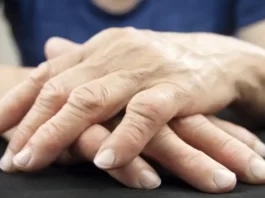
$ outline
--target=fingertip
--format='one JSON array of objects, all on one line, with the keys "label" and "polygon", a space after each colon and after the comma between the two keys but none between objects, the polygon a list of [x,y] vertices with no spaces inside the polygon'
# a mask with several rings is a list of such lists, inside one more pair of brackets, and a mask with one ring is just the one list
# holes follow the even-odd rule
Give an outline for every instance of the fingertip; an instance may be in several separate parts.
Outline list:
[{"label": "fingertip", "polygon": [[106,171],[111,175],[111,176],[119,181],[126,186],[130,188],[137,189],[149,189],[147,190],[158,188],[161,184],[161,180],[159,176],[153,168],[144,160],[140,157],[136,157],[132,162],[122,167],[115,169]]},{"label": "fingertip", "polygon": [[228,170],[220,169],[214,172],[213,181],[215,182],[217,189],[217,193],[223,192],[227,192],[233,190],[236,184],[236,175]]},{"label": "fingertip", "polygon": [[98,168],[103,169],[109,169],[113,168],[114,165],[115,167],[116,155],[113,149],[106,149],[102,151],[97,154],[94,159],[94,163]]},{"label": "fingertip", "polygon": [[265,144],[259,140],[256,140],[254,146],[253,150],[259,155],[264,158],[265,156]]},{"label": "fingertip", "polygon": [[142,170],[140,174],[139,181],[141,188],[146,189],[153,189],[158,188],[161,184],[161,180],[159,176],[155,173],[152,171],[146,170]]},{"label": "fingertip", "polygon": [[0,161],[0,168],[3,172],[10,173],[15,172],[16,170],[16,169],[13,164],[12,160],[14,155],[12,151],[8,149],[7,149]]},{"label": "fingertip", "polygon": [[26,169],[28,164],[29,164],[30,161],[32,156],[32,152],[30,148],[25,148],[13,157],[12,161],[16,168],[17,167],[19,169]]},{"label": "fingertip", "polygon": [[247,178],[250,180],[249,183],[258,184],[264,184],[265,182],[265,161],[263,159],[257,157],[253,158],[250,162],[250,171],[252,175],[252,177]]}]

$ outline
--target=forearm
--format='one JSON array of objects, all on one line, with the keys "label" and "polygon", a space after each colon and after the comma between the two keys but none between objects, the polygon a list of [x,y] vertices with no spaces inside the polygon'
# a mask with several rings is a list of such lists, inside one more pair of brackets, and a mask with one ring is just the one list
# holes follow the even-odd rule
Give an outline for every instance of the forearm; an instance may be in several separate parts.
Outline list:
[{"label": "forearm", "polygon": [[0,86],[0,97],[1,97],[13,87],[15,86],[25,79],[27,79],[26,78],[32,70],[32,68],[26,68],[14,66],[6,65],[0,65],[0,77],[1,81]]},{"label": "forearm", "polygon": [[239,31],[237,34],[238,38],[249,42],[259,46],[263,48],[265,48],[265,36],[264,38],[265,30],[265,20],[264,20],[256,23],[243,28],[239,30]]}]

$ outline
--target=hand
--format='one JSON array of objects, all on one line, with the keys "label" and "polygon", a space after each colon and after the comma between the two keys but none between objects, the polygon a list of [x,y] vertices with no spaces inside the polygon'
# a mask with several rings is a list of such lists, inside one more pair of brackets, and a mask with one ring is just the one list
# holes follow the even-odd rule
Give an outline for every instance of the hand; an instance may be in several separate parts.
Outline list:
[{"label": "hand", "polygon": [[[0,90],[0,98],[1,98],[10,90],[18,84],[25,80],[32,71],[32,69],[30,68],[24,68],[16,66],[6,65],[1,65],[0,67],[1,73],[0,71],[1,80],[5,83],[1,83]],[[11,129],[9,133],[5,133],[3,134],[4,138],[9,139],[11,138],[12,133]],[[18,91],[17,89],[16,91]]]},{"label": "hand", "polygon": [[[222,169],[218,171],[214,171],[214,165],[218,165],[211,158],[199,151],[191,147],[184,142],[169,128],[165,127],[157,136],[151,140],[144,150],[144,154],[158,161],[159,162],[178,176],[195,187],[207,192],[218,193],[225,192],[233,189],[236,180],[232,173],[230,177],[226,172],[223,172],[227,177],[222,177]],[[116,116],[115,118],[105,123],[104,127],[100,125],[94,125],[87,130],[84,131],[69,149],[70,150],[64,152],[57,161],[63,164],[71,164],[73,163],[87,160],[92,161],[104,139],[110,135],[110,131],[118,125],[122,116]],[[111,170],[106,170],[112,177],[129,187],[136,188],[152,189],[159,186],[161,182],[155,170],[142,159],[140,157],[136,157],[131,163],[119,168]],[[228,134],[232,135],[240,140],[253,149],[261,144],[257,137],[245,129],[228,122],[220,120],[212,116],[207,118],[214,124],[222,129],[226,130]],[[180,126],[184,133],[180,133],[180,136],[188,137],[192,131],[188,128],[185,128],[184,122],[189,122],[194,118],[190,118],[182,121]],[[236,159],[230,161],[232,156],[227,156],[231,158],[225,160],[232,165]],[[201,137],[198,137],[197,142],[201,141]],[[7,133],[12,135],[12,129]],[[244,178],[245,173],[241,174]],[[186,130],[189,134],[185,134]],[[218,150],[214,151],[218,154]],[[225,145],[222,146],[225,150]],[[212,140],[209,138],[208,142]],[[249,179],[245,177],[246,181]],[[208,135],[212,136],[209,132]],[[264,150],[260,150],[264,153]],[[243,153],[237,153],[240,155]],[[215,149],[220,149],[219,147]]]},{"label": "hand", "polygon": [[[220,90],[222,94],[219,95],[221,95],[220,98],[226,99],[223,102],[221,105],[219,104],[220,101],[218,100],[218,103],[220,108],[230,103],[229,101],[231,100],[231,103],[237,95],[237,91],[239,90],[235,89],[234,83],[232,83],[233,81],[232,79],[240,79],[240,78],[227,78],[222,86],[221,87],[231,87],[232,90]],[[11,142],[10,145],[13,145],[13,146],[9,146],[9,150],[10,148],[21,147],[22,149],[23,145],[27,142],[27,138],[29,138],[42,123],[49,119],[50,117],[51,116],[57,112],[56,110],[54,112],[45,112],[48,113],[48,114],[45,114],[45,113],[42,116],[45,115],[45,118],[43,117],[40,119],[40,122],[33,122],[36,126],[33,127],[33,128],[31,128],[24,130],[24,133],[18,133],[18,136],[21,134],[22,137],[22,134],[29,134],[23,138],[18,138],[19,141],[16,140],[16,142],[19,142],[19,141],[24,140],[22,141],[23,143],[22,144],[15,144]],[[79,123],[79,125],[78,126],[71,126],[71,127],[68,126],[69,123],[66,123],[67,126],[62,126],[67,128],[62,128],[67,130],[61,130],[61,131],[67,132],[67,135],[66,136],[61,136],[59,138],[69,138],[69,141],[60,141],[60,143],[64,143],[58,146],[58,145],[53,143],[54,148],[55,148],[60,151],[64,146],[71,143],[70,142],[75,140],[72,140],[70,141],[70,139],[75,139],[75,138],[73,138],[72,133],[68,133],[69,131],[71,131],[71,128],[73,129],[77,129],[77,131],[80,131],[79,134],[82,132],[81,128],[85,128],[85,125],[86,127],[89,127],[90,124],[88,123],[84,124],[82,120],[79,121],[75,123]],[[199,102],[200,100],[196,100],[197,103],[193,104],[194,105],[194,108],[188,108],[194,111],[191,111],[190,110],[186,112],[187,113],[187,115],[190,113],[190,114],[193,114],[196,113],[196,108],[199,111],[200,109],[201,108],[202,111],[201,112],[207,112],[208,110],[207,109],[209,108],[210,109],[209,111],[219,110],[219,108],[217,108],[218,105],[217,106],[215,106],[216,104],[213,105],[212,103],[207,102],[207,99],[211,98],[214,99],[214,97],[217,97],[218,93],[214,92],[215,90],[212,90],[212,93],[209,94],[205,96],[206,97],[206,105],[203,106],[199,108],[197,107],[199,106],[198,104],[202,102]],[[36,107],[42,107],[39,105],[39,102],[42,102],[46,100],[43,100],[43,95],[45,95],[45,91],[43,91],[39,96],[39,99],[37,99],[35,105],[22,122],[21,125],[18,129],[19,132],[21,132],[26,125],[25,124],[31,120],[33,119],[33,121],[35,116],[32,116],[32,115],[39,115],[39,114],[35,114],[37,109]],[[47,106],[45,107],[50,110],[50,109],[56,109],[57,108],[57,110],[62,109],[59,107],[60,105],[55,107],[55,108],[52,108],[52,106],[49,106],[49,105],[58,105],[60,102],[62,107],[71,91],[72,93],[75,93],[69,98],[72,99],[78,92],[76,92],[76,90],[74,92],[72,92],[73,89],[76,88],[78,85],[72,87],[70,86],[70,88],[68,87],[68,88],[66,87],[66,89],[58,89],[67,92],[66,97],[65,97],[66,99],[62,100],[64,97],[60,97],[60,96],[63,96],[61,94],[57,94],[58,98],[60,100],[59,103],[57,103],[53,101],[52,103],[47,103],[48,107]],[[57,62],[57,64],[54,65],[64,65],[64,66],[67,66],[68,65],[70,67],[75,64],[75,63],[72,64],[71,61],[75,61],[78,63],[78,57],[80,57],[80,51],[72,54],[77,56],[73,56],[71,60],[69,59],[69,55],[68,55],[63,58],[66,58],[66,59],[62,59],[62,56],[61,59],[56,59]],[[43,127],[40,128],[33,137],[30,141],[30,144],[27,145],[34,145],[33,143],[37,141],[39,139],[40,136],[40,134],[46,134],[46,135],[51,133],[40,133],[41,130],[47,129],[47,126],[54,126],[54,125],[48,125],[52,123],[48,121]],[[152,135],[148,136],[147,138],[143,138],[139,140],[144,140],[144,142],[140,141],[139,142],[134,142],[140,145],[140,146],[137,145],[134,149],[136,148],[133,153],[130,153],[133,154],[131,157],[130,155],[127,155],[127,157],[129,159],[123,158],[127,160],[130,160],[130,158],[133,158],[133,156],[135,153],[140,152],[138,150],[145,145],[145,142],[148,142],[148,139],[150,139]],[[67,110],[67,105],[68,107],[74,107],[72,103],[69,103],[72,104],[72,106],[68,104],[52,119],[53,123],[52,124],[54,124],[54,121],[59,121],[61,115],[68,115],[65,117],[67,121],[68,116],[69,116],[68,112],[65,114],[65,112],[63,113],[62,113],[64,110]],[[176,79],[180,79],[180,80],[185,78],[185,79],[190,79],[190,78],[188,78],[189,74],[192,74],[193,77],[194,72],[189,72],[189,70],[193,69],[191,67],[180,67],[180,72],[183,69],[182,74],[185,74],[184,77],[178,76],[182,78],[176,78]],[[99,39],[97,40],[97,38],[101,38],[104,33],[95,38],[91,40],[91,42],[88,42],[90,44],[86,46],[89,46],[92,47],[93,46],[93,41],[96,46],[100,46],[100,43],[98,43],[98,41],[102,41],[104,44],[108,44],[106,42],[104,42],[104,39]],[[81,81],[83,80],[86,79],[86,81],[89,81],[89,80],[87,80],[87,77],[89,77],[89,75],[92,75],[92,76],[90,76],[93,79],[94,76],[96,78],[94,75],[96,75],[97,74],[97,71],[93,70],[93,72],[88,72],[86,75],[89,74],[88,76],[84,77],[84,79],[74,79],[78,81],[79,80]],[[49,161],[52,161],[54,157],[57,155],[55,152],[53,157],[53,155],[46,159],[45,165],[47,163],[48,165]],[[48,140],[48,137],[46,141],[45,135],[44,138],[41,140],[43,143],[38,142],[41,145],[49,144],[49,141],[47,141]],[[197,97],[197,94],[201,96],[202,94],[197,93],[195,90],[194,93],[189,96],[188,98],[196,98]],[[35,78],[35,80],[38,79],[40,80],[36,82],[40,82],[40,84],[46,82],[47,79],[45,80],[45,75],[44,78]],[[64,80],[62,79],[63,73],[53,79],[53,83],[60,78],[60,80]],[[34,166],[34,159],[31,160],[31,165],[29,164],[29,166],[28,167],[24,167],[24,170],[30,169],[30,166]],[[210,69],[209,67],[208,68],[209,70],[207,70],[207,67],[206,70],[203,71],[208,71],[209,72],[209,75],[213,72],[212,74],[215,74],[215,69]],[[167,73],[162,73],[163,74],[162,76],[170,73],[171,78],[172,77],[172,82],[174,78],[171,76],[171,74],[174,74],[174,72],[163,71]],[[53,85],[51,82],[47,83],[46,86],[44,86],[46,91],[50,89],[46,89],[49,88],[50,85]],[[57,82],[59,85],[63,85],[69,83],[69,79],[71,79],[71,78],[64,78],[64,79],[68,79],[68,82],[65,83],[58,83],[59,81],[57,81]],[[181,110],[180,113],[178,114],[179,116],[185,116],[185,111],[183,110],[183,112]],[[185,109],[184,107],[190,106],[184,103],[182,104],[180,103],[179,105]],[[97,60],[95,57],[97,57],[97,52],[96,50],[92,50],[95,54],[94,58],[95,58],[94,61]],[[246,44],[247,46],[244,46],[244,49],[249,49],[250,48],[252,49],[252,46],[249,46]],[[83,67],[74,67],[72,69],[76,69],[79,68],[81,70],[80,68],[83,68],[83,71],[86,65],[83,65]],[[42,150],[44,147],[46,147],[47,145],[46,146],[38,146],[36,150],[41,149]],[[222,65],[224,65],[224,68],[227,68],[225,66],[230,65],[228,63],[231,63],[231,62],[229,62],[229,59],[226,59],[228,61],[228,63]],[[65,61],[65,64],[58,64],[59,63],[58,61],[64,60]],[[187,101],[190,102],[192,104],[192,101],[195,101],[192,99],[191,100],[181,100],[181,98],[180,98],[180,101]],[[43,162],[41,162],[41,159],[35,159],[37,161],[40,160],[39,163],[39,165],[42,164],[41,166],[43,166]],[[70,72],[71,69],[67,71],[66,72],[68,75],[72,74],[72,71]],[[36,152],[35,149],[32,150],[37,153],[42,153],[40,150]],[[55,76],[56,74],[51,75],[51,73],[50,73],[50,76],[47,77]],[[219,81],[215,81],[215,83],[217,86]],[[56,135],[57,138],[58,132],[55,132],[54,135]],[[184,40],[185,41],[185,38],[184,37],[182,37],[183,39],[179,39],[183,41]],[[42,69],[46,70],[48,67],[44,67]],[[102,121],[106,120],[108,117],[105,117]],[[259,53],[259,51],[258,52],[256,52],[257,50],[254,48],[254,51],[257,53]],[[154,127],[153,125],[150,129],[150,131],[148,130],[149,133],[151,131],[152,127]],[[168,35],[167,34],[165,34],[165,38],[167,38]],[[90,57],[92,62],[93,62],[93,57]],[[114,131],[114,133],[112,135],[117,134],[117,132]],[[130,145],[130,144],[125,145],[125,148]],[[185,72],[185,68],[189,68],[187,69],[188,71]],[[156,80],[158,80],[159,79],[158,76],[155,75],[157,78]],[[195,61],[196,64],[196,59],[194,60],[192,58],[190,60],[192,60]],[[117,98],[117,101],[119,101],[119,104],[120,104],[119,98]],[[175,67],[168,67],[172,69],[175,68]],[[17,149],[18,151],[15,152],[13,153],[17,153],[20,149]],[[111,52],[115,52],[115,50],[111,50]],[[77,133],[74,134],[75,136],[78,136]],[[113,48],[117,47],[117,45],[114,45],[114,47]],[[128,118],[128,116],[125,115],[125,118]],[[55,123],[56,125],[55,126],[58,126],[58,123]],[[99,89],[95,89],[95,90],[99,90],[99,92],[101,87]],[[93,105],[94,107],[97,107],[97,105]],[[167,89],[170,90],[171,87],[171,85],[170,85],[170,88]],[[160,125],[162,122],[157,123]],[[212,49],[208,51],[212,52]],[[238,52],[239,49],[238,48],[236,52]],[[143,62],[148,60],[142,60]],[[216,75],[214,75],[214,77],[218,77]],[[237,90],[237,91],[234,92],[234,89]],[[207,104],[211,104],[208,107]],[[160,120],[166,120],[166,118]],[[123,124],[122,122],[120,126],[122,126]],[[38,155],[34,154],[34,156],[38,156]],[[148,84],[149,79],[146,83]],[[207,82],[206,82],[205,87],[207,85]],[[120,162],[122,164],[122,163],[125,163],[125,161],[124,162]],[[232,74],[234,74],[232,69]],[[85,74],[85,72],[82,72],[83,74]],[[64,77],[66,77],[67,75],[64,75]],[[97,83],[94,83],[95,85],[97,85]],[[209,83],[210,85],[212,85],[212,83]],[[212,108],[212,106],[214,106],[215,108]],[[96,111],[91,111],[91,112],[96,112]],[[159,128],[159,126],[156,126],[157,128]],[[71,136],[68,136],[68,134],[70,134]],[[18,167],[23,169],[23,167]],[[136,67],[139,70],[139,67]],[[39,76],[39,77],[42,77],[42,75]],[[236,42],[234,40],[231,41]],[[230,53],[230,55],[234,53]],[[235,58],[230,56],[231,58]],[[128,62],[128,66],[130,61]],[[50,65],[52,65],[50,61]],[[52,63],[56,63],[56,62],[52,62]],[[236,64],[241,65],[239,63]],[[126,64],[122,64],[122,65],[126,65]],[[238,69],[238,67],[234,67]],[[135,70],[131,68],[131,70]],[[176,73],[181,74],[179,72]],[[144,72],[142,76],[144,76]],[[118,109],[116,109],[117,112],[119,108]],[[100,118],[98,122],[100,122]],[[118,127],[116,130],[120,128]],[[25,131],[27,131],[27,133],[25,133]],[[119,43],[120,45],[122,42]],[[109,54],[106,52],[107,55]],[[236,84],[238,85],[238,83],[235,83]],[[39,87],[40,90],[41,86]],[[201,99],[200,97],[197,98]],[[71,108],[69,109],[68,110],[71,110]],[[161,35],[157,33],[158,35]],[[106,39],[106,40],[109,40],[109,39]],[[187,42],[187,39],[186,39],[186,42]],[[253,51],[253,50],[250,50],[250,51]],[[135,56],[137,55],[137,52]],[[68,57],[68,60],[67,60],[67,57]],[[198,60],[198,62],[201,62]],[[95,65],[98,65],[94,63]],[[242,68],[245,68],[245,67],[242,67]],[[167,79],[170,79],[170,78],[167,78]],[[224,86],[224,85],[227,85],[227,86]],[[211,90],[208,91],[211,92]],[[182,94],[180,94],[180,97]],[[228,98],[231,98],[228,100]],[[68,101],[71,102],[71,100]],[[130,104],[133,104],[133,103],[130,103]],[[127,106],[130,107],[130,105]],[[113,114],[115,113],[115,110]],[[53,132],[49,130],[50,132]],[[124,134],[127,134],[127,133],[124,133]],[[128,134],[131,134],[131,133],[128,133]],[[49,140],[52,140],[49,138]],[[119,38],[119,36],[117,36]],[[165,48],[166,50],[167,48]],[[170,49],[169,47],[168,49]],[[159,57],[159,55],[157,55]],[[130,57],[129,55],[128,57]],[[211,58],[210,60],[212,60]],[[69,63],[69,65],[67,63]],[[105,65],[102,63],[103,65]],[[178,67],[176,67],[177,69]],[[104,68],[103,69],[105,71]],[[136,71],[134,71],[135,73]],[[77,75],[77,73],[75,73]],[[234,75],[233,77],[235,77]],[[122,79],[120,79],[122,81]],[[162,79],[160,79],[161,81]],[[242,85],[242,83],[240,85]],[[182,93],[181,91],[180,93]],[[38,95],[38,93],[36,95]],[[55,94],[54,96],[56,96]],[[169,102],[168,104],[170,104]],[[49,116],[48,114],[50,114]],[[150,114],[151,116],[152,114]],[[102,117],[104,117],[104,115]],[[40,118],[39,116],[38,118]],[[45,128],[44,126],[46,126]],[[34,129],[34,127],[36,128]],[[126,151],[126,149],[124,151]],[[258,182],[260,182],[260,180]]]}]

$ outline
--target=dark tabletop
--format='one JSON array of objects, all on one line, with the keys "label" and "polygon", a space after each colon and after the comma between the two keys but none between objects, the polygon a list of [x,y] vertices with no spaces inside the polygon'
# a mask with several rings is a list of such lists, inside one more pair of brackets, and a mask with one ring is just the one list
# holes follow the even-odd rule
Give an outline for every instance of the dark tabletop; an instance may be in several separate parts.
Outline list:
[{"label": "dark tabletop", "polygon": [[[0,172],[0,198],[79,198],[84,198],[82,197],[91,198],[108,198],[112,197],[117,198],[151,198],[155,197],[162,198],[187,198],[191,197],[204,198],[213,197],[236,198],[265,198],[265,186],[253,186],[239,183],[233,192],[227,194],[217,195],[213,195],[199,192],[185,184],[177,178],[162,170],[158,171],[161,172],[163,183],[161,187],[155,190],[132,190],[120,185],[107,175],[104,173],[98,170],[91,164],[83,164],[77,166],[69,167],[53,166],[37,173],[31,174],[20,173],[9,175]],[[2,154],[6,145],[4,141],[0,141],[0,152]],[[258,132],[257,135],[260,136],[265,142],[265,132]]]}]

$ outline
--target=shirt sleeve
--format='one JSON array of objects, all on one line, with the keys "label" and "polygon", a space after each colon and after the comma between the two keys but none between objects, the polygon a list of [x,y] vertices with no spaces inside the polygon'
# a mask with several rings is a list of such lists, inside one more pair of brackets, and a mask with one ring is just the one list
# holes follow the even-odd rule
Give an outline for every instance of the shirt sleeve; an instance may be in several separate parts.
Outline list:
[{"label": "shirt sleeve", "polygon": [[236,14],[235,18],[235,22],[236,30],[238,30],[246,26],[253,24],[257,22],[265,19],[265,0],[237,0],[235,8],[235,14]]}]

